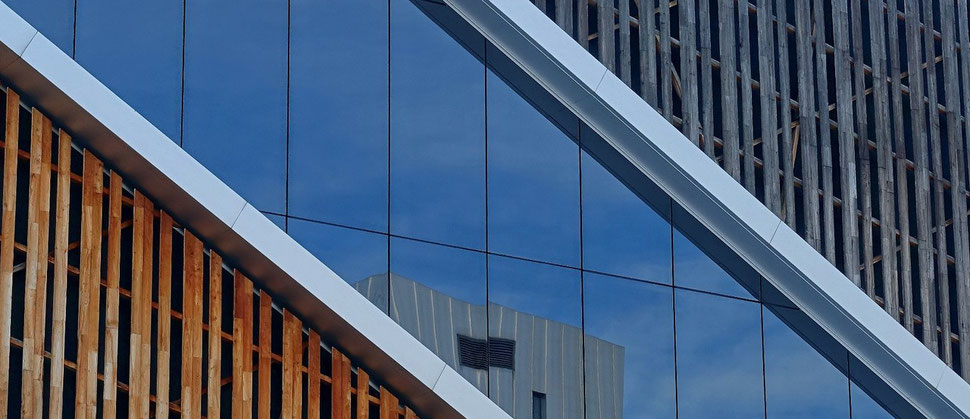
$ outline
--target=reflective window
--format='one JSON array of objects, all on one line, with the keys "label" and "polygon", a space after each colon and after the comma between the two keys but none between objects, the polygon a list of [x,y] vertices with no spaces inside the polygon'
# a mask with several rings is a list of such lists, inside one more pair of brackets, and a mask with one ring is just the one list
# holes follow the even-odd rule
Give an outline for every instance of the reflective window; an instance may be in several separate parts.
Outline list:
[{"label": "reflective window", "polygon": [[675,228],[673,241],[674,285],[745,298],[752,298],[751,294],[740,284],[714,261]]},{"label": "reflective window", "polygon": [[[769,309],[764,307],[764,336],[766,395],[767,414],[769,418],[812,417],[821,417],[830,418],[849,417],[848,380],[843,373],[791,329]],[[788,308],[775,307],[774,310],[785,311],[794,311]]]},{"label": "reflective window", "polygon": [[277,214],[267,213],[263,213],[264,215],[281,229],[286,231],[286,217]]},{"label": "reflective window", "polygon": [[585,364],[586,414],[591,418],[636,417],[647,411],[651,417],[675,417],[674,343],[673,324],[673,288],[606,276],[586,273],[584,279]]},{"label": "reflective window", "polygon": [[751,418],[764,416],[763,381],[760,304],[752,302],[679,289],[675,290],[678,393],[679,418],[738,417]]},{"label": "reflective window", "polygon": [[851,387],[851,410],[853,419],[888,419],[894,417],[875,401],[862,389],[852,382]]},{"label": "reflective window", "polygon": [[582,164],[583,245],[584,268],[597,271],[665,283],[671,283],[671,225],[611,174],[591,156],[583,151]]},{"label": "reflective window", "polygon": [[391,286],[390,313],[391,317],[483,392],[487,391],[487,366],[471,363],[469,356],[486,360],[485,346],[459,345],[460,336],[481,342],[487,338],[486,299],[486,255],[482,253],[404,239],[392,238],[391,243]]},{"label": "reflective window", "polygon": [[488,183],[489,251],[578,267],[580,261],[579,226],[579,146],[490,70],[487,78],[488,122]]},{"label": "reflective window", "polygon": [[429,18],[409,0],[392,0],[391,5],[391,199],[391,228],[393,233],[472,248],[485,249],[485,65]]},{"label": "reflective window", "polygon": [[162,0],[133,1],[119,0],[86,1],[79,0],[77,9],[76,60],[115,93],[175,142],[180,143],[182,87],[182,30],[183,14],[182,3]]},{"label": "reflective window", "polygon": [[387,1],[340,2],[333,0],[291,0],[289,119],[290,124],[289,183],[289,213],[300,217],[387,232],[388,99],[387,80],[388,63]]},{"label": "reflective window", "polygon": [[490,366],[489,393],[491,399],[516,418],[530,418],[532,413],[531,393],[537,392],[545,395],[548,418],[581,418],[583,414],[583,381],[581,292],[580,271],[497,256],[489,256],[488,268],[489,288],[489,339],[501,339],[494,349],[505,348],[491,357],[508,357],[511,351],[512,362],[508,366]]},{"label": "reflective window", "polygon": [[387,313],[388,289],[387,274],[387,236],[380,234],[293,219],[290,219],[288,233],[303,246],[329,267],[339,276],[352,285],[373,303]]},{"label": "reflective window", "polygon": [[285,213],[286,96],[287,4],[283,2],[252,0],[191,0],[186,3],[184,108],[183,148],[259,210]]},{"label": "reflective window", "polygon": [[82,3],[86,0],[3,0],[3,2],[67,54],[73,56],[74,51],[75,7],[76,3]]}]

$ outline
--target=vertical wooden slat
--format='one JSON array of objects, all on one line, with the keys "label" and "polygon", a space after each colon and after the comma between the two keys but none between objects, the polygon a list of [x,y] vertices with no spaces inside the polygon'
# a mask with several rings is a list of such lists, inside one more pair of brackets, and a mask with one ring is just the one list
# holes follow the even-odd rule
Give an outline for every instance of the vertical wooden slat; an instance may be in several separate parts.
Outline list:
[{"label": "vertical wooden slat", "polygon": [[[234,274],[233,332],[233,368],[232,391],[232,416],[244,418],[252,417],[252,369],[253,319],[253,286],[251,281],[243,275],[240,271],[236,270]],[[268,405],[264,406],[267,401],[261,397],[259,401],[260,418],[265,408],[268,417]],[[261,384],[265,370],[260,369],[260,382]],[[263,296],[261,295],[259,304],[263,305]],[[261,321],[264,314],[260,313]],[[262,340],[262,330],[259,336]],[[262,395],[262,386],[259,391]]]},{"label": "vertical wooden slat", "polygon": [[681,67],[682,102],[683,130],[690,141],[695,145],[699,145],[700,123],[700,117],[698,107],[697,53],[695,37],[696,25],[694,0],[682,0],[678,7],[680,14]]},{"label": "vertical wooden slat", "polygon": [[641,82],[641,95],[649,104],[655,108],[657,107],[656,56],[655,21],[656,0],[641,0],[639,27],[640,72]]},{"label": "vertical wooden slat", "polygon": [[598,48],[600,60],[608,70],[615,71],[614,24],[614,10],[612,1],[597,1],[598,21]]},{"label": "vertical wooden slat", "polygon": [[833,165],[830,119],[827,62],[827,55],[825,51],[826,35],[825,0],[814,0],[813,5],[814,15],[815,62],[817,81],[816,85],[817,91],[819,122],[819,145],[821,156],[822,202],[822,214],[824,253],[827,260],[836,266],[835,241],[836,243],[835,229]]},{"label": "vertical wooden slat", "polygon": [[588,50],[589,44],[589,21],[588,23],[589,15],[589,7],[588,0],[576,0],[576,27],[576,38],[579,44]]},{"label": "vertical wooden slat", "polygon": [[283,366],[282,411],[282,418],[295,418],[302,417],[302,361],[303,357],[302,324],[290,311],[284,309],[283,316],[283,357],[282,362]]},{"label": "vertical wooden slat", "polygon": [[114,418],[117,414],[118,354],[119,332],[119,309],[121,265],[121,233],[122,183],[120,175],[116,171],[111,171],[109,181],[109,200],[108,229],[106,298],[105,305],[105,344],[103,414],[104,418]]},{"label": "vertical wooden slat", "polygon": [[797,65],[800,139],[799,150],[802,161],[801,167],[802,183],[802,211],[805,229],[804,238],[812,247],[818,250],[821,248],[818,183],[817,146],[815,118],[813,58],[811,31],[811,11],[809,1],[797,1],[795,5],[796,33],[796,59]]},{"label": "vertical wooden slat", "polygon": [[778,75],[777,76],[780,99],[779,109],[780,115],[780,126],[782,137],[781,145],[783,180],[783,206],[782,217],[790,227],[794,228],[796,224],[794,189],[794,171],[792,125],[791,109],[790,104],[791,96],[789,74],[789,63],[787,21],[788,23],[787,1],[776,1],[776,11],[778,22],[776,26]]},{"label": "vertical wooden slat", "polygon": [[167,418],[169,414],[171,324],[171,291],[172,269],[172,243],[173,221],[167,213],[160,211],[159,223],[158,292],[158,310],[159,316],[157,336],[156,411],[155,418]]},{"label": "vertical wooden slat", "polygon": [[739,33],[738,38],[739,62],[741,77],[741,128],[742,144],[744,155],[744,186],[752,194],[756,194],[754,143],[753,106],[752,87],[750,20],[750,14],[746,3],[737,7]]},{"label": "vertical wooden slat", "polygon": [[[702,124],[704,141],[703,148],[708,157],[714,160],[714,104],[712,52],[710,0],[699,0],[699,16],[701,67],[701,82],[703,102],[703,120]],[[763,2],[770,0],[759,0]]]},{"label": "vertical wooden slat", "polygon": [[54,245],[54,267],[52,313],[51,360],[50,405],[49,410],[51,418],[60,418],[63,413],[63,396],[65,347],[68,268],[67,256],[69,244],[69,232],[71,173],[71,136],[61,129],[59,133],[58,158],[58,165]]},{"label": "vertical wooden slat", "polygon": [[737,80],[734,51],[736,47],[735,27],[734,23],[735,17],[734,0],[721,0],[719,5],[721,81],[723,126],[722,132],[724,163],[725,170],[736,180],[740,181],[741,177],[739,158],[738,119],[737,100]]},{"label": "vertical wooden slat", "polygon": [[398,419],[399,400],[388,390],[382,386],[380,389],[380,419]]},{"label": "vertical wooden slat", "polygon": [[405,407],[405,419],[416,419],[418,418],[417,414],[409,407]]},{"label": "vertical wooden slat", "polygon": [[19,113],[20,109],[19,96],[11,89],[7,89],[5,110],[6,116],[4,158],[4,168],[2,214],[2,226],[0,246],[0,343],[0,402],[0,412],[8,412],[10,348],[12,305],[15,218],[16,206],[19,122]]},{"label": "vertical wooden slat", "polygon": [[216,251],[212,250],[209,255],[209,306],[208,329],[208,342],[207,413],[207,417],[220,417],[221,413],[220,401],[222,372],[221,367],[222,339],[221,335],[222,327],[222,259]]},{"label": "vertical wooden slat", "polygon": [[351,411],[351,368],[349,359],[345,356],[336,348],[332,348],[331,352],[332,356],[332,364],[331,401],[332,407],[331,418],[342,419],[349,419]]},{"label": "vertical wooden slat", "polygon": [[[866,101],[866,90],[864,60],[864,53],[862,24],[860,0],[853,0],[851,6],[851,27],[854,85],[855,89],[855,99],[856,140],[857,154],[859,169],[859,191],[858,201],[862,211],[862,242],[863,272],[865,279],[865,289],[870,298],[875,298],[873,267],[873,249],[871,183],[870,158],[869,154],[868,115]],[[857,265],[854,269],[859,270]]]},{"label": "vertical wooden slat", "polygon": [[151,362],[151,351],[152,269],[154,210],[152,202],[137,190],[134,195],[132,234],[132,262],[131,317],[129,384],[129,413],[138,416],[148,416],[150,407],[150,369],[143,367]]},{"label": "vertical wooden slat", "polygon": [[[967,0],[959,0],[957,13],[959,25],[957,31],[960,35],[962,65],[960,73],[961,83],[964,87],[963,92],[963,107],[966,113],[963,119],[964,136],[962,141],[964,150],[970,165],[970,17]],[[961,375],[965,380],[970,381],[970,274],[966,274],[957,284],[959,344],[962,371]],[[965,273],[970,270],[970,233],[967,226],[968,222],[964,216],[963,238],[964,246],[963,252],[965,263],[962,268]],[[965,171],[970,172],[970,167]],[[966,212],[960,212],[961,216]]]},{"label": "vertical wooden slat", "polygon": [[[775,66],[774,35],[772,28],[772,15],[773,9],[771,0],[758,0],[758,12],[757,16],[758,32],[759,69],[761,121],[761,130],[764,165],[763,169],[764,199],[765,205],[776,215],[781,216],[781,193],[779,179],[778,140],[777,119],[777,103],[775,83]],[[711,99],[704,102],[712,102]]]},{"label": "vertical wooden slat", "polygon": [[663,116],[669,121],[673,121],[672,76],[674,69],[672,60],[671,41],[670,2],[667,0],[660,0],[660,22],[659,26],[660,34],[660,53],[661,97],[662,99],[661,108]]},{"label": "vertical wooden slat", "polygon": [[311,329],[308,334],[307,353],[307,357],[308,361],[307,366],[308,372],[307,377],[308,381],[307,388],[307,419],[319,419],[321,414],[320,409],[321,383],[321,361],[320,357],[321,343],[319,335]]},{"label": "vertical wooden slat", "polygon": [[22,366],[22,388],[21,417],[41,417],[43,410],[44,331],[46,308],[46,289],[47,283],[50,193],[51,128],[50,121],[36,108],[32,110],[31,148],[29,168],[27,253],[26,257],[24,295]]},{"label": "vertical wooden slat", "polygon": [[182,349],[182,387],[181,408],[183,417],[192,418],[201,417],[202,342],[202,328],[203,268],[203,245],[190,231],[185,230],[183,290]]},{"label": "vertical wooden slat", "polygon": [[259,368],[258,399],[259,419],[268,419],[270,414],[270,405],[271,383],[270,379],[271,369],[272,345],[272,300],[269,294],[260,289],[259,300],[259,359],[258,364]]},{"label": "vertical wooden slat", "polygon": [[358,368],[357,375],[357,383],[356,387],[357,393],[357,419],[368,419],[369,417],[370,404],[369,399],[369,390],[370,386],[368,373],[361,368]]},{"label": "vertical wooden slat", "polygon": [[[842,204],[841,208],[843,253],[843,270],[856,286],[861,286],[861,280],[858,269],[858,229],[856,203],[857,190],[854,133],[852,126],[852,111],[850,106],[836,106],[838,122],[839,144],[839,167]],[[843,2],[834,2],[833,7],[833,34],[835,53],[835,75],[837,104],[851,104],[851,75],[849,55],[849,35],[847,5]]]},{"label": "vertical wooden slat", "polygon": [[632,58],[631,54],[630,23],[630,0],[619,0],[619,31],[620,62],[617,71],[622,81],[628,86],[632,87],[631,68]]},{"label": "vertical wooden slat", "polygon": [[82,192],[79,293],[77,375],[75,409],[77,418],[93,418],[97,416],[97,377],[100,312],[100,297],[102,221],[103,165],[91,152],[86,150],[84,154]]}]

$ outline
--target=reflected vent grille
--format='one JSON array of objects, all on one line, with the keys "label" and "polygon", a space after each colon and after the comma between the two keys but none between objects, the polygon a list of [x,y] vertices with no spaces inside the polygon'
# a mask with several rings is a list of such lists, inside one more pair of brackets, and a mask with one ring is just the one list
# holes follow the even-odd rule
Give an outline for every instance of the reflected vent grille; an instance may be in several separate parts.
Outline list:
[{"label": "reflected vent grille", "polygon": [[514,369],[515,341],[507,339],[491,338],[487,340],[474,338],[463,335],[457,335],[459,354],[459,361],[462,366],[484,370],[490,366],[512,370]]}]

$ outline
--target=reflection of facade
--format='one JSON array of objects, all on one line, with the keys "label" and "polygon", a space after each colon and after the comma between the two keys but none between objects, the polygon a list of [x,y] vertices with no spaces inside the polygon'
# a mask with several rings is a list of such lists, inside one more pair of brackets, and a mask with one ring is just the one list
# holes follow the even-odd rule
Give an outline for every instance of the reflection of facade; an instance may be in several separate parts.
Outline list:
[{"label": "reflection of facade", "polygon": [[[390,316],[484,393],[487,385],[490,397],[515,417],[530,417],[536,408],[544,411],[548,418],[569,417],[573,412],[583,412],[582,395],[586,395],[586,410],[601,418],[623,418],[624,348],[593,336],[585,336],[586,365],[586,389],[583,388],[583,332],[579,328],[494,304],[489,304],[490,313],[487,317],[484,307],[453,298],[413,280],[392,274]],[[386,274],[370,276],[353,285],[371,301],[386,299],[388,287]],[[486,325],[487,319],[493,319],[494,324]]]}]

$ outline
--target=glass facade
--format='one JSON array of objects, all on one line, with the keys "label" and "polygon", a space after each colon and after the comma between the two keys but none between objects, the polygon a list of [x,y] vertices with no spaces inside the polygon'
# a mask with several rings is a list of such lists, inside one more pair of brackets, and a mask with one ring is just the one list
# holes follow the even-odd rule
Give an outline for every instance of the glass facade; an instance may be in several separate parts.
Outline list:
[{"label": "glass facade", "polygon": [[[72,27],[62,48],[76,44],[78,59],[112,89],[482,391],[517,418],[541,414],[550,418],[867,416],[886,413],[773,313],[777,311],[754,296],[676,227],[669,197],[651,196],[648,203],[609,173],[583,145],[586,130],[575,116],[535,104],[549,101],[531,94],[479,35],[452,35],[430,16],[441,16],[446,6],[426,0],[310,1],[186,1],[184,6],[154,1],[131,3],[77,1],[76,38]],[[30,20],[34,1],[11,5]]]}]

